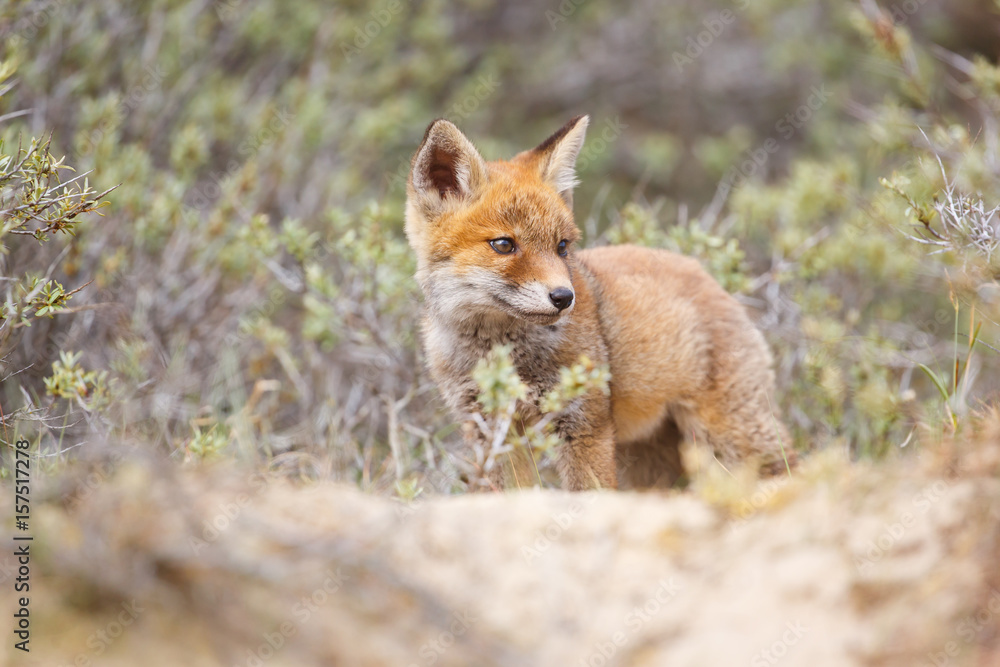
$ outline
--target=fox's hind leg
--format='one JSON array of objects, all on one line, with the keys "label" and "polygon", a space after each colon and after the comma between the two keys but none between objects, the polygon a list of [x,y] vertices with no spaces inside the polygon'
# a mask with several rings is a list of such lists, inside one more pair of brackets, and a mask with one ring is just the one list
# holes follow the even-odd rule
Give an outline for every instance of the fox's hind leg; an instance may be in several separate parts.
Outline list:
[{"label": "fox's hind leg", "polygon": [[673,486],[683,479],[684,470],[680,457],[679,446],[682,437],[674,418],[667,417],[657,431],[651,436],[645,439],[624,444],[619,443],[616,449],[616,460],[621,488],[630,489],[639,489],[650,488],[665,489]]},{"label": "fox's hind leg", "polygon": [[760,386],[750,396],[731,393],[727,395],[709,397],[689,411],[678,412],[678,422],[684,438],[690,442],[709,447],[722,465],[728,467],[752,461],[762,474],[773,474],[784,473],[796,464],[796,456],[789,435],[764,387]]}]

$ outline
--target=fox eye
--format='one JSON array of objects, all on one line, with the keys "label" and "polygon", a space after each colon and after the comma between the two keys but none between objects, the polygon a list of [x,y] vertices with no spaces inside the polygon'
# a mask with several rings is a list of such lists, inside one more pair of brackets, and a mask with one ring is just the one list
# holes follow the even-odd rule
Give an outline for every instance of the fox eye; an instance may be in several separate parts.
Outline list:
[{"label": "fox eye", "polygon": [[489,241],[489,243],[494,250],[500,254],[509,254],[515,251],[515,244],[512,239],[504,237],[505,238],[500,238]]},{"label": "fox eye", "polygon": [[568,243],[565,239],[559,242],[557,249],[557,253],[561,256],[565,257],[568,253]]}]

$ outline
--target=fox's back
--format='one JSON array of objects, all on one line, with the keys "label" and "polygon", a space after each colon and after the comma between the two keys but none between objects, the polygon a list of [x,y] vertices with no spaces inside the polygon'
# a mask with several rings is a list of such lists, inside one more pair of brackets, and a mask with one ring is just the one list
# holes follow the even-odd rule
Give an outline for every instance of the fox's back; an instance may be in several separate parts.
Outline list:
[{"label": "fox's back", "polygon": [[[612,403],[618,437],[625,441],[646,437],[663,420],[669,405],[684,405],[710,390],[717,378],[728,376],[727,368],[734,364],[759,364],[765,374],[771,358],[762,337],[749,319],[743,307],[718,284],[696,260],[664,250],[627,246],[608,246],[578,252],[578,257],[589,275],[609,356],[612,375]],[[734,343],[740,359],[734,358]]]}]

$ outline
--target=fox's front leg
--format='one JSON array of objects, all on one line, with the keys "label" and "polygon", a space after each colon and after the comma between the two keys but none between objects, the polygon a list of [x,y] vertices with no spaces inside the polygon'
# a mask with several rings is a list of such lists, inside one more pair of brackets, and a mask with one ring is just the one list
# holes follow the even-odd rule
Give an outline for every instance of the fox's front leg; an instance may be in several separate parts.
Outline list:
[{"label": "fox's front leg", "polygon": [[[437,378],[439,389],[454,415],[461,424],[464,449],[476,470],[469,481],[469,489],[473,491],[503,491],[508,481],[522,487],[534,478],[526,472],[534,467],[526,467],[509,453],[501,454],[494,453],[494,442],[500,434],[492,430],[499,426],[484,415],[478,399],[480,389],[469,376],[439,373]],[[505,469],[507,465],[513,466],[512,475]]]},{"label": "fox's front leg", "polygon": [[[467,419],[462,424],[463,441],[466,451],[478,458],[477,454],[482,453],[484,466],[488,464],[492,445],[482,431],[479,424],[473,419]],[[502,461],[495,459],[489,469],[484,469],[482,478],[475,480],[471,490],[486,491],[502,491],[504,487],[504,474]]]},{"label": "fox's front leg", "polygon": [[503,468],[500,461],[494,460],[491,468],[486,470],[492,448],[491,439],[482,427],[487,423],[481,412],[481,407],[477,399],[479,388],[468,374],[452,372],[446,364],[439,362],[430,366],[442,396],[456,419],[460,423],[465,455],[478,470],[469,483],[470,490],[476,491],[503,490]]},{"label": "fox's front leg", "polygon": [[597,390],[589,394],[580,402],[569,407],[566,413],[556,420],[556,429],[563,441],[560,446],[557,462],[563,489],[573,491],[596,489],[617,489],[615,453],[615,438],[609,397]]}]

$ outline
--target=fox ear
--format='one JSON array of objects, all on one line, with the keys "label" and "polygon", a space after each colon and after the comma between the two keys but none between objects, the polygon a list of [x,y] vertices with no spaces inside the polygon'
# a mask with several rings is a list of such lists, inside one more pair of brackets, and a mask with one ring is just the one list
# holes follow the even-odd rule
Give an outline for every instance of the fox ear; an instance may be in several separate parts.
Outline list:
[{"label": "fox ear", "polygon": [[586,131],[589,123],[589,116],[581,115],[574,118],[532,151],[538,156],[540,173],[544,181],[551,185],[563,198],[571,208],[573,189],[578,183],[575,171],[576,159],[583,145]]},{"label": "fox ear", "polygon": [[431,123],[426,132],[424,138],[411,163],[410,183],[416,195],[434,208],[449,198],[465,198],[473,194],[486,183],[486,163],[474,146],[454,124],[444,119],[438,119]]}]

